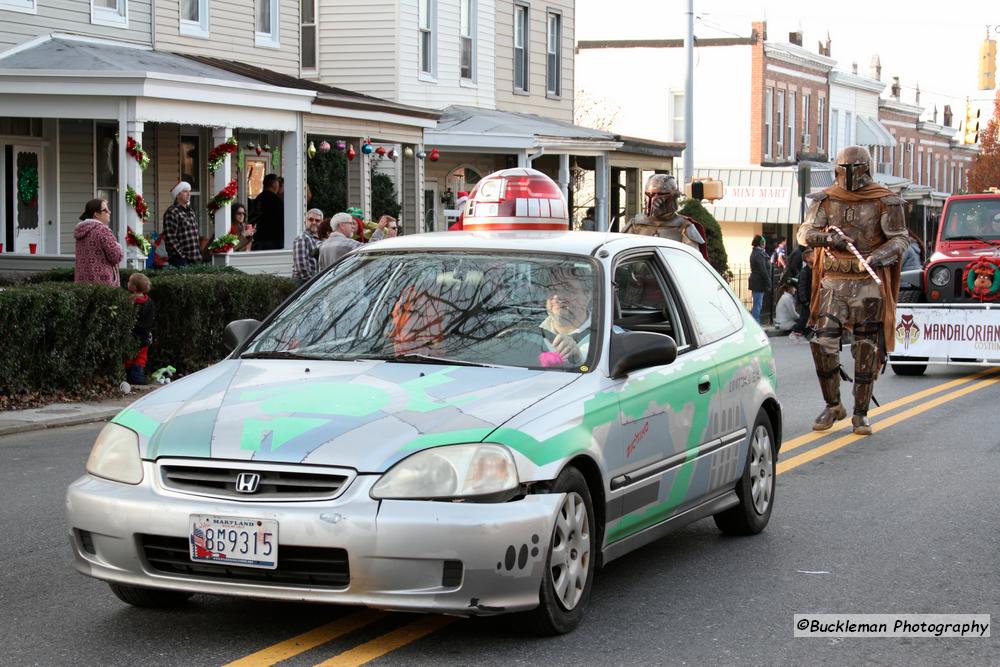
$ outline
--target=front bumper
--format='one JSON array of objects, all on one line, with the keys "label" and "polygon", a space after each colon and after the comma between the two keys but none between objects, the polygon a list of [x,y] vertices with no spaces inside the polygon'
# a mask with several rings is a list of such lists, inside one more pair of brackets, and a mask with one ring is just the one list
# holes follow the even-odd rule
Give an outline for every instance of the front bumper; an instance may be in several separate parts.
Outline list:
[{"label": "front bumper", "polygon": [[[125,585],[209,594],[360,605],[386,609],[479,615],[531,609],[536,606],[548,546],[562,494],[541,494],[506,503],[461,503],[370,499],[369,490],[379,476],[359,475],[339,498],[324,502],[238,502],[188,495],[164,489],[157,484],[155,465],[144,461],[144,481],[135,487],[86,475],[70,485],[66,497],[68,521],[77,570],[92,577]],[[225,576],[165,572],[151,564],[143,547],[144,536],[188,539],[192,514],[203,514],[277,520],[279,565],[283,546],[317,547],[347,550],[350,583],[337,587],[242,581]]]}]

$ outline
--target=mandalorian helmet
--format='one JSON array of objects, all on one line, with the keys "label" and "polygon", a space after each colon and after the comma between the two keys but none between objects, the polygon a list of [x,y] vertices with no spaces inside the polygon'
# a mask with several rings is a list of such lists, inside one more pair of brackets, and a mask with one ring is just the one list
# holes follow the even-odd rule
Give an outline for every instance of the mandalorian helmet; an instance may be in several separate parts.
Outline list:
[{"label": "mandalorian helmet", "polygon": [[835,173],[836,183],[842,188],[849,191],[856,191],[873,182],[870,171],[871,156],[867,148],[860,146],[848,146],[839,152],[835,161]]},{"label": "mandalorian helmet", "polygon": [[643,211],[648,218],[655,219],[672,217],[678,209],[677,201],[680,194],[675,177],[668,174],[655,174],[648,179],[645,188],[644,195],[645,199]]}]

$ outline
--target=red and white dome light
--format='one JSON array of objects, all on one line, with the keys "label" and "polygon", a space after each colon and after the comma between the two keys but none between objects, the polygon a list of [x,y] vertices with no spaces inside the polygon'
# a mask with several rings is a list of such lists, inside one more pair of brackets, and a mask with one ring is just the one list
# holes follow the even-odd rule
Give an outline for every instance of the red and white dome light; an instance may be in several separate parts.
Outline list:
[{"label": "red and white dome light", "polygon": [[475,186],[466,205],[464,221],[464,229],[468,231],[566,231],[568,227],[568,210],[565,198],[558,185],[543,173],[533,169],[520,167],[497,171],[482,178]]}]

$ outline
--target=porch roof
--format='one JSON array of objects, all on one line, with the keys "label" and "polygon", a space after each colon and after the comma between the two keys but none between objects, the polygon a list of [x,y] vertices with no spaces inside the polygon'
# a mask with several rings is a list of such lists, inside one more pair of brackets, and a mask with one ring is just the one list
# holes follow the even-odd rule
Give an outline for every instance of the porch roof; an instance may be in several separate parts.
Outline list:
[{"label": "porch roof", "polygon": [[546,148],[561,152],[612,151],[621,147],[622,143],[613,133],[578,126],[566,122],[526,113],[453,105],[444,109],[436,127],[425,132],[426,144],[471,149],[499,149],[536,150]]}]

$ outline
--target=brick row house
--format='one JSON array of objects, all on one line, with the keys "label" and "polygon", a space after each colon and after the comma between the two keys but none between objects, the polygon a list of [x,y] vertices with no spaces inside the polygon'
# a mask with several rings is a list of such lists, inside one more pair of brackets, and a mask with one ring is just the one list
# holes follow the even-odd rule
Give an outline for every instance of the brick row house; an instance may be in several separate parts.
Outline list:
[{"label": "brick row house", "polygon": [[[859,74],[854,64],[847,70],[839,68],[828,37],[815,52],[803,47],[802,33],[790,33],[787,41],[769,41],[765,22],[753,22],[749,37],[695,38],[694,127],[696,142],[694,177],[720,179],[725,185],[725,197],[705,204],[720,222],[731,265],[745,265],[753,235],[764,234],[772,243],[781,238],[792,239],[805,205],[800,193],[799,173],[809,172],[809,181],[800,185],[805,192],[823,189],[833,183],[832,161],[839,149],[850,144],[866,145],[873,155],[872,170],[877,180],[909,201],[910,224],[916,233],[932,238],[935,212],[948,194],[963,191],[968,165],[977,149],[958,143],[950,115],[939,122],[917,103],[902,103],[882,81],[877,56],[869,76]],[[685,59],[682,39],[582,41],[578,44],[578,76],[581,86],[594,94],[614,95],[619,86],[644,92],[634,103],[623,102],[613,131],[639,134],[659,140],[683,141],[684,83]],[[913,150],[913,165],[900,164],[899,150]],[[648,72],[657,72],[656,86],[648,86]],[[613,81],[606,74],[616,72]]]}]

